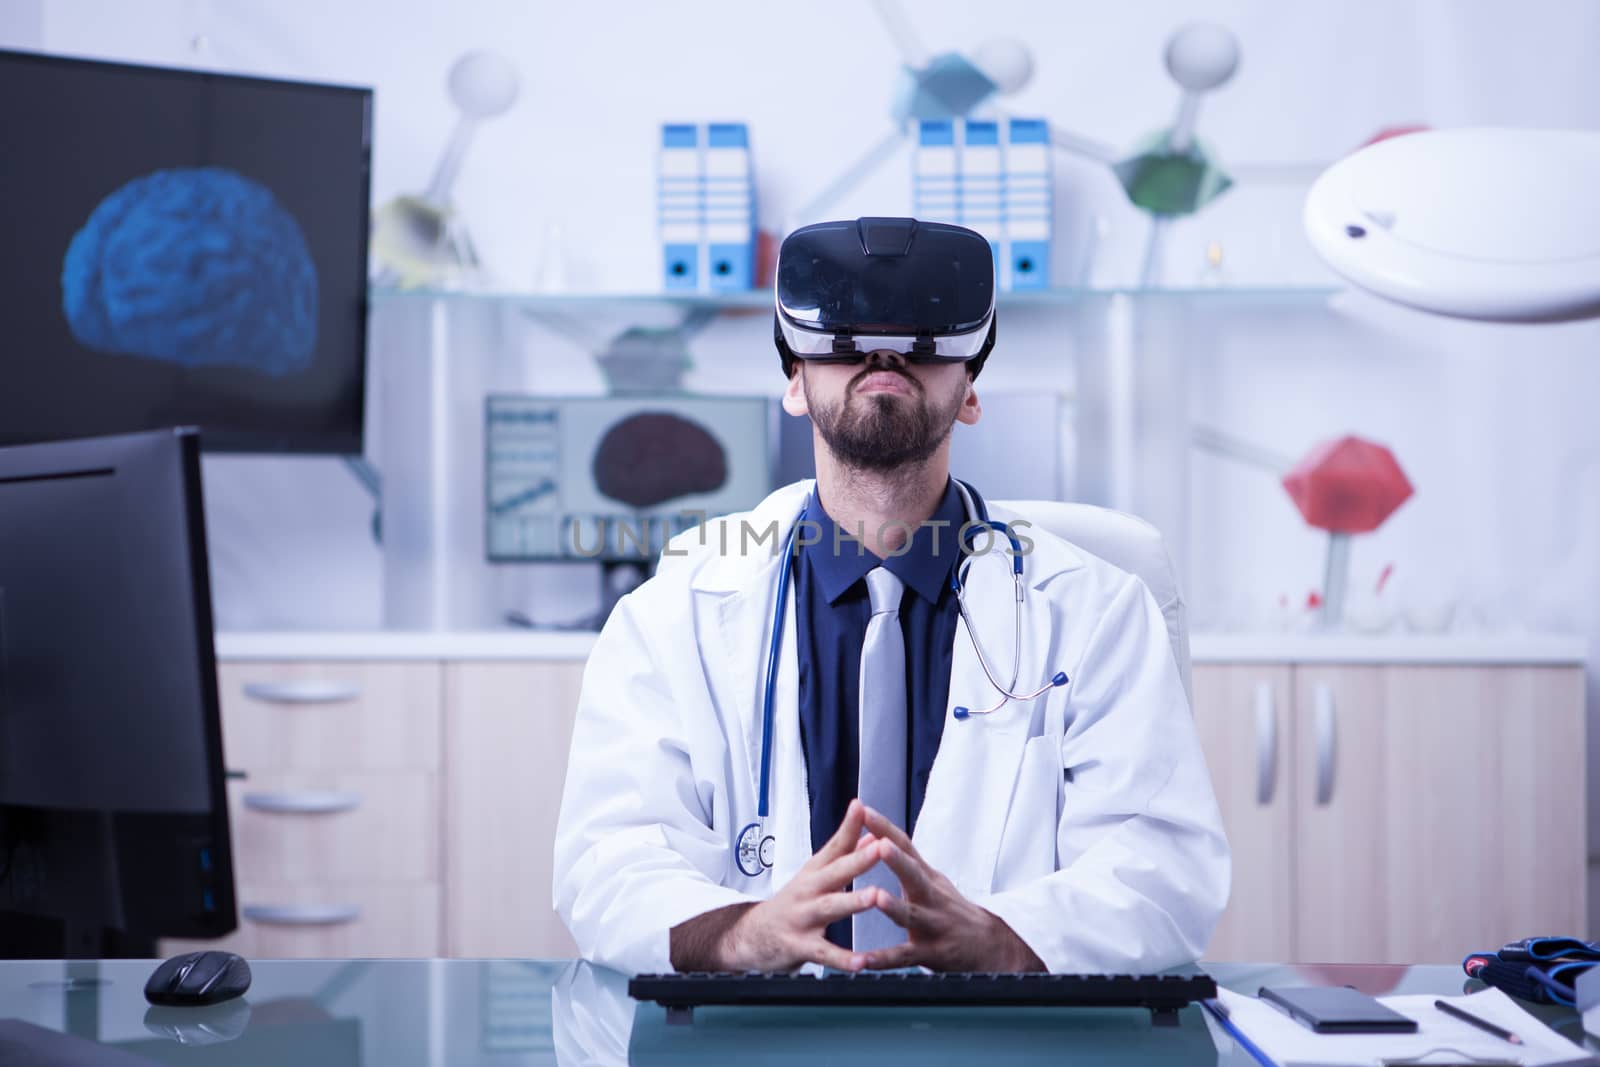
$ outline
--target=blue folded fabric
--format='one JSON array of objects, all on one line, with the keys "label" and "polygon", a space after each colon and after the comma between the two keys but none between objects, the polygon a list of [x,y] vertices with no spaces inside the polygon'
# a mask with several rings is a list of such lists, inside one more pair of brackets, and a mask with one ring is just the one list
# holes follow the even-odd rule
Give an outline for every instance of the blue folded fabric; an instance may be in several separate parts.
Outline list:
[{"label": "blue folded fabric", "polygon": [[1539,961],[1558,960],[1562,959],[1600,961],[1600,942],[1586,942],[1570,937],[1536,937],[1510,943],[1500,949],[1498,955],[1505,960],[1525,959]]},{"label": "blue folded fabric", "polygon": [[1536,1003],[1548,1003],[1572,1006],[1574,1002],[1574,986],[1578,975],[1600,962],[1600,942],[1585,942],[1571,937],[1537,937],[1509,943],[1496,952],[1482,952],[1469,955],[1463,961],[1463,969],[1468,975],[1518,998]]}]

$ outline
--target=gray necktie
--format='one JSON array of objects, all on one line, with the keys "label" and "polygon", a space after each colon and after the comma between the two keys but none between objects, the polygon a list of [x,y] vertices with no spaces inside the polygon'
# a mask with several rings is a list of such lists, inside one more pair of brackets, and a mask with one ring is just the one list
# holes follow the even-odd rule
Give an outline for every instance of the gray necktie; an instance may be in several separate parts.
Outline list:
[{"label": "gray necktie", "polygon": [[[872,614],[868,624],[860,662],[858,735],[859,741],[858,795],[863,802],[903,829],[906,825],[908,743],[907,738],[906,655],[899,613],[904,587],[900,579],[881,566],[866,573]],[[877,910],[855,914],[852,921],[853,947],[858,951],[880,948],[904,941],[906,932]],[[855,881],[856,889],[880,885],[898,896],[900,892],[899,882],[887,866],[881,863]]]}]

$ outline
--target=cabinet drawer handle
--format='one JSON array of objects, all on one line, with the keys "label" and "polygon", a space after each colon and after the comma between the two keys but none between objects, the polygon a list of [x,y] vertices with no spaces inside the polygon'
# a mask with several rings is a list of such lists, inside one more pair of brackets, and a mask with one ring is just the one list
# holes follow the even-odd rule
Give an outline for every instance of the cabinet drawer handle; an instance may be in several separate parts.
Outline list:
[{"label": "cabinet drawer handle", "polygon": [[359,807],[362,799],[360,794],[351,792],[300,791],[277,793],[251,793],[244,795],[243,802],[248,809],[264,813],[308,815],[313,814],[332,814],[352,810]]},{"label": "cabinet drawer handle", "polygon": [[1314,723],[1316,742],[1316,782],[1315,803],[1320,806],[1328,805],[1333,797],[1337,759],[1336,705],[1332,686],[1326,683],[1320,683],[1315,688]]},{"label": "cabinet drawer handle", "polygon": [[1254,696],[1257,748],[1257,802],[1259,806],[1270,805],[1274,794],[1277,774],[1277,720],[1274,689],[1270,682],[1262,681],[1257,684]]},{"label": "cabinet drawer handle", "polygon": [[360,684],[354,682],[325,679],[305,679],[269,682],[248,682],[242,687],[246,696],[259,701],[271,703],[299,705],[349,702],[360,698],[362,690]]},{"label": "cabinet drawer handle", "polygon": [[360,918],[361,910],[357,904],[342,905],[246,905],[241,909],[244,918],[259,924],[281,926],[322,926],[348,924]]}]

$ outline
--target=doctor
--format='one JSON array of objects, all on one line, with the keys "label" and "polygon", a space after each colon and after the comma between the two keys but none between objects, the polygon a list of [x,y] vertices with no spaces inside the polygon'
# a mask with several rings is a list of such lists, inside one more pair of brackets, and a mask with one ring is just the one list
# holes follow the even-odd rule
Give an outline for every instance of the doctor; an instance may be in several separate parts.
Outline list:
[{"label": "doctor", "polygon": [[994,343],[994,273],[988,241],[968,229],[903,219],[864,219],[802,227],[779,250],[775,338],[788,378],[784,410],[813,420],[817,480],[781,488],[754,509],[682,534],[667,546],[655,577],[621,600],[595,643],[584,678],[554,852],[554,902],[585,958],[631,972],[782,970],[813,963],[849,970],[911,966],[967,971],[1150,972],[1198,959],[1226,900],[1231,866],[1214,797],[1160,610],[1140,580],[986,503],[949,473],[950,429],[982,414],[973,383]]}]

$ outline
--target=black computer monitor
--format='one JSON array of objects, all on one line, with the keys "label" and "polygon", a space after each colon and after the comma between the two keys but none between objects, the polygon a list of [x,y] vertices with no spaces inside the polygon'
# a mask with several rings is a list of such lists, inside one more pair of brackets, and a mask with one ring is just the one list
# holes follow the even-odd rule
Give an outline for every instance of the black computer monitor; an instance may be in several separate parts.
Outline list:
[{"label": "black computer monitor", "polygon": [[372,91],[365,89],[0,51],[0,214],[6,246],[0,266],[0,445],[132,432],[176,425],[199,426],[208,450],[359,454],[363,444]]},{"label": "black computer monitor", "polygon": [[62,957],[105,955],[105,930],[137,939],[218,937],[236,926],[197,432],[170,430],[0,449],[0,914],[0,943],[8,922],[21,929],[46,919],[63,930]]}]

